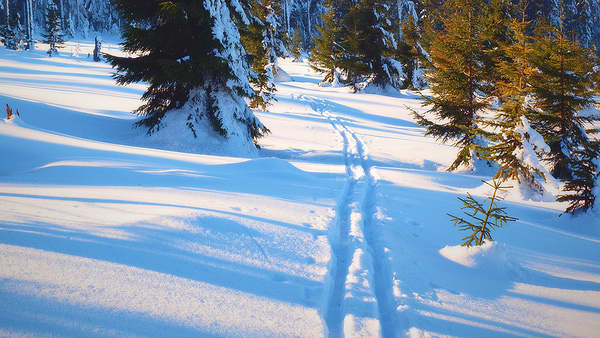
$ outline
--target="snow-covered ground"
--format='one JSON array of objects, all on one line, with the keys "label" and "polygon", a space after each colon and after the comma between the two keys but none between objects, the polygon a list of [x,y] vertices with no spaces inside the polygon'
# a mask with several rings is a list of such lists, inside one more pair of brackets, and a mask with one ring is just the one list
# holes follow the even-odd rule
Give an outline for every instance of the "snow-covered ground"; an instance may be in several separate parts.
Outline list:
[{"label": "snow-covered ground", "polygon": [[[262,140],[259,159],[183,153],[180,145],[148,138],[141,129],[131,129],[144,85],[117,87],[111,77],[111,66],[86,58],[92,44],[81,40],[78,56],[72,56],[75,44],[69,44],[60,57],[47,58],[41,44],[35,53],[0,50],[0,104],[20,111],[20,117],[0,122],[0,336],[369,336],[597,336],[600,331],[600,220],[590,215],[573,218],[562,214],[565,204],[525,200],[518,194],[509,194],[502,204],[519,220],[492,234],[497,241],[468,251],[457,247],[463,234],[454,229],[446,213],[460,213],[460,198],[468,191],[480,198],[487,193],[481,181],[491,177],[444,172],[456,155],[456,149],[426,137],[411,117],[409,108],[421,110],[417,94],[407,91],[389,94],[352,94],[345,88],[318,87],[319,77],[304,63],[280,62],[293,81],[278,82],[277,102],[266,112],[256,113],[273,133]],[[106,43],[107,51],[118,52],[117,46]]]}]

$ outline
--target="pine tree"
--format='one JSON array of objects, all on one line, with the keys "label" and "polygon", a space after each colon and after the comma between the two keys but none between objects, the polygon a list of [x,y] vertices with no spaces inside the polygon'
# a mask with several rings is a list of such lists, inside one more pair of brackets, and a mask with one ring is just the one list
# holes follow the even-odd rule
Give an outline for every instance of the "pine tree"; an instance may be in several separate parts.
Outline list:
[{"label": "pine tree", "polygon": [[[483,245],[485,240],[493,241],[491,231],[497,228],[501,228],[509,222],[519,220],[510,216],[505,211],[506,207],[498,207],[497,201],[503,199],[497,194],[513,187],[506,187],[501,185],[501,182],[494,180],[493,184],[483,181],[481,181],[493,189],[493,195],[481,203],[474,198],[467,192],[467,199],[458,198],[464,205],[461,209],[468,210],[464,212],[465,217],[460,217],[449,214],[454,225],[460,227],[460,231],[466,231],[471,233],[464,237],[462,246],[472,247],[472,245],[479,246]],[[483,204],[490,201],[487,207]]]},{"label": "pine tree", "polygon": [[364,74],[369,78],[369,82],[381,88],[388,86],[396,88],[401,87],[404,74],[401,64],[392,57],[397,46],[396,42],[391,32],[392,28],[390,25],[389,16],[385,2],[373,0],[363,0],[358,5],[360,15],[359,28],[360,39],[361,61],[368,68],[368,73]]},{"label": "pine tree", "polygon": [[58,53],[57,47],[62,47],[62,45],[65,41],[64,36],[61,29],[62,25],[58,9],[53,2],[48,5],[46,12],[46,18],[45,31],[42,35],[44,39],[43,38],[43,42],[49,45],[48,55],[51,56]]},{"label": "pine tree", "polygon": [[[481,51],[484,47],[483,42],[480,38],[480,26],[478,20],[481,13],[481,2],[473,0],[450,0],[443,3],[441,22],[441,31],[430,32],[429,35],[433,37],[428,53],[431,60],[426,76],[432,95],[425,98],[424,106],[429,107],[427,114],[433,116],[436,120],[429,120],[424,115],[413,112],[415,118],[420,126],[426,127],[426,134],[441,140],[445,143],[452,140],[454,145],[461,148],[456,159],[448,170],[454,170],[461,166],[470,166],[475,158],[481,158],[482,147],[480,138],[487,135],[478,125],[481,112],[489,107],[489,103],[484,99],[480,98],[478,94],[484,90],[485,71],[482,61],[484,57]],[[434,29],[433,24],[430,29]]]},{"label": "pine tree", "polygon": [[404,80],[403,87],[413,89],[421,89],[425,87],[425,81],[422,77],[422,71],[420,65],[424,57],[421,45],[421,34],[415,6],[412,1],[403,1],[399,6],[398,11],[404,14],[398,16],[399,31],[396,38],[397,44],[397,51],[396,49],[397,58],[400,62],[405,75]]},{"label": "pine tree", "polygon": [[361,46],[359,30],[359,21],[360,11],[353,0],[346,0],[342,3],[348,7],[347,13],[343,18],[342,39],[340,45],[343,46],[343,52],[339,61],[338,65],[345,79],[345,81],[355,92],[360,90],[359,85],[362,80],[362,76],[369,71],[361,61]]},{"label": "pine tree", "polygon": [[502,78],[502,72],[499,68],[500,63],[507,60],[507,56],[504,54],[506,49],[500,46],[508,43],[509,34],[508,30],[510,18],[509,11],[510,9],[509,2],[505,0],[490,0],[489,3],[482,6],[481,24],[481,37],[484,46],[482,59],[486,80],[485,92],[489,95],[496,96],[500,95],[495,86]]},{"label": "pine tree", "polygon": [[271,101],[275,99],[273,94],[275,91],[274,77],[277,70],[277,58],[281,52],[281,43],[277,38],[277,25],[271,5],[270,0],[262,0],[262,3],[258,2],[253,3],[251,13],[253,17],[253,21],[242,35],[242,42],[246,50],[250,55],[251,67],[255,74],[250,80],[257,94],[251,98],[250,105],[251,108],[258,108],[265,110]]},{"label": "pine tree", "polygon": [[575,150],[589,142],[585,130],[585,126],[599,120],[599,116],[591,115],[581,116],[578,112],[594,103],[592,96],[590,75],[593,66],[589,50],[584,49],[576,42],[569,39],[562,23],[564,18],[564,9],[559,14],[559,20],[556,26],[541,21],[536,30],[536,40],[531,54],[532,63],[536,70],[531,77],[532,88],[536,99],[536,106],[540,112],[531,117],[533,127],[541,133],[550,148],[550,153],[545,160],[551,165],[551,173],[556,179],[569,180],[573,178],[573,173],[571,165],[573,160],[572,155]]},{"label": "pine tree", "polygon": [[340,63],[340,67],[350,80],[350,84],[354,91],[360,90],[366,86],[373,85],[382,88],[389,86],[399,89],[402,85],[402,80],[405,76],[400,62],[393,58],[397,47],[395,39],[392,33],[391,21],[389,19],[389,7],[384,1],[368,0],[362,0],[351,8],[347,19],[345,32],[348,36],[345,40],[344,46],[346,50],[345,59]]},{"label": "pine tree", "polygon": [[591,75],[592,84],[592,88],[595,90],[597,95],[600,95],[600,57],[597,57],[596,65],[593,69],[593,71]]},{"label": "pine tree", "polygon": [[2,37],[1,41],[7,49],[18,50],[20,42],[18,31],[18,25],[16,15],[10,9],[10,4],[8,0],[5,0],[4,6],[5,12],[5,20],[4,24],[0,28],[0,36]]},{"label": "pine tree", "polygon": [[322,25],[317,27],[320,36],[315,37],[315,46],[313,49],[311,57],[311,67],[316,71],[325,75],[321,83],[339,83],[339,76],[337,70],[338,62],[343,53],[343,49],[340,44],[342,28],[341,12],[337,1],[333,0],[325,0],[324,4],[327,11],[321,17]]},{"label": "pine tree", "polygon": [[558,196],[557,201],[570,203],[566,210],[567,213],[576,214],[580,212],[584,212],[591,209],[594,205],[596,197],[594,193],[594,188],[599,176],[599,169],[595,162],[600,156],[600,142],[596,141],[587,141],[572,152],[570,168],[572,171],[572,178],[565,183],[562,194]]},{"label": "pine tree", "polygon": [[115,0],[115,6],[125,23],[122,47],[125,52],[140,56],[132,58],[103,55],[117,70],[115,77],[120,85],[144,81],[150,84],[143,96],[144,104],[135,111],[144,117],[134,126],[147,127],[149,135],[165,127],[163,120],[166,115],[185,120],[190,131],[196,138],[198,129],[208,127],[225,138],[234,137],[244,141],[246,145],[258,147],[257,140],[268,131],[249,109],[244,99],[256,95],[248,80],[249,69],[245,51],[240,42],[239,26],[249,24],[247,3],[225,0],[187,1],[183,0],[173,1]]},{"label": "pine tree", "polygon": [[529,140],[537,133],[529,127],[529,122],[526,116],[534,114],[527,101],[531,99],[531,91],[529,85],[529,79],[534,71],[528,60],[532,50],[530,38],[527,33],[530,22],[526,21],[527,0],[521,0],[514,9],[508,27],[507,42],[500,42],[497,47],[502,50],[494,56],[497,70],[502,76],[494,79],[494,87],[501,103],[495,118],[488,122],[495,130],[499,129],[498,133],[490,136],[490,140],[496,143],[486,148],[485,153],[485,158],[499,164],[499,168],[494,178],[503,181],[511,179],[536,190],[541,188],[537,178],[545,179],[545,170],[540,164],[536,154],[536,150],[541,151]]},{"label": "pine tree", "polygon": [[27,33],[26,27],[24,25],[24,19],[21,14],[21,10],[17,12],[15,12],[12,18],[11,26],[14,33],[14,50],[22,50],[26,49],[26,45]]},{"label": "pine tree", "polygon": [[102,41],[101,37],[97,36],[96,36],[94,40],[94,44],[93,57],[94,62],[98,62],[102,61],[101,55]]},{"label": "pine tree", "polygon": [[16,50],[18,49],[18,45],[17,36],[15,32],[10,25],[6,24],[0,27],[0,33],[1,41],[7,49],[11,49]]},{"label": "pine tree", "polygon": [[292,37],[290,41],[290,44],[288,49],[295,62],[301,62],[302,60],[302,38],[300,34],[300,30],[298,26],[294,31]]}]

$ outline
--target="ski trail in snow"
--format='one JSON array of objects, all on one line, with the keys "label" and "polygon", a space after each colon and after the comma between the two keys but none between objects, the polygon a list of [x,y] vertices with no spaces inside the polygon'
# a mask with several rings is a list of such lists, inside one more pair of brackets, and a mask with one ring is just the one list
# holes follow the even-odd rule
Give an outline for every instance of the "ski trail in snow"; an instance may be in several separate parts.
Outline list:
[{"label": "ski trail in snow", "polygon": [[312,109],[326,118],[343,139],[347,181],[343,196],[338,203],[337,233],[339,237],[332,240],[336,261],[331,267],[333,280],[333,291],[330,298],[326,315],[326,320],[330,337],[351,336],[380,336],[395,337],[394,322],[395,311],[392,288],[392,279],[385,264],[385,253],[377,241],[373,222],[376,206],[376,190],[377,180],[375,170],[369,164],[368,148],[358,135],[338,117],[332,114],[326,101],[301,94],[297,99],[310,103]]}]

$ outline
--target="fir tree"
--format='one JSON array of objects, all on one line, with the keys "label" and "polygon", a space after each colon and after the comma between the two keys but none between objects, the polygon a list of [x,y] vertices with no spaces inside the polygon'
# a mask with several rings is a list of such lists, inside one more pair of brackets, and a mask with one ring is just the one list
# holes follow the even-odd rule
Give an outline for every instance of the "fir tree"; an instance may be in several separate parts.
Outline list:
[{"label": "fir tree", "polygon": [[345,0],[343,3],[348,6],[348,10],[343,20],[342,39],[340,43],[343,49],[343,54],[338,62],[338,66],[344,76],[346,82],[355,92],[359,90],[359,85],[362,75],[368,73],[368,70],[360,59],[361,51],[361,47],[359,31],[359,19],[360,11],[358,7],[349,3],[355,4],[353,1]]},{"label": "fir tree", "polygon": [[566,182],[563,189],[563,194],[558,196],[557,201],[562,202],[570,202],[565,212],[574,214],[587,211],[593,207],[595,202],[596,197],[593,191],[599,176],[599,169],[595,163],[600,157],[600,142],[596,141],[588,141],[573,151],[571,155],[572,160],[570,166],[573,178]]},{"label": "fir tree", "polygon": [[421,89],[425,86],[425,82],[421,75],[420,64],[424,57],[421,45],[421,34],[417,16],[415,10],[414,5],[408,6],[409,12],[399,18],[400,29],[397,38],[397,49],[396,53],[401,64],[405,77],[403,87],[413,89]]},{"label": "fir tree", "polygon": [[482,60],[486,81],[485,92],[489,95],[496,96],[500,95],[495,85],[501,80],[503,72],[499,69],[499,65],[508,58],[505,54],[506,49],[500,46],[505,45],[509,42],[509,32],[508,30],[510,17],[509,12],[510,9],[509,2],[505,0],[490,0],[489,3],[482,5],[481,26],[481,38],[483,41],[483,56]]},{"label": "fir tree", "polygon": [[488,122],[494,129],[499,129],[498,133],[490,136],[490,140],[496,143],[485,149],[485,158],[499,164],[499,168],[494,178],[503,181],[511,179],[537,190],[541,188],[536,178],[545,179],[544,169],[539,163],[535,150],[542,151],[530,142],[531,134],[536,132],[530,128],[526,116],[534,113],[528,103],[531,93],[529,85],[529,79],[534,70],[528,61],[529,56],[532,52],[531,38],[527,35],[529,23],[526,19],[527,0],[521,0],[512,15],[508,28],[507,42],[500,42],[497,47],[503,50],[496,54],[497,70],[502,76],[495,79],[494,86],[501,105],[495,118]]},{"label": "fir tree", "polygon": [[402,79],[404,75],[401,64],[392,57],[397,46],[396,42],[391,32],[390,22],[388,18],[387,6],[384,2],[373,0],[364,0],[358,3],[359,13],[359,27],[361,58],[360,62],[363,63],[368,71],[365,75],[369,78],[369,82],[381,88],[388,86],[399,88],[402,84]]},{"label": "fir tree", "polygon": [[117,70],[115,77],[120,85],[142,81],[150,84],[143,96],[144,104],[135,111],[143,117],[135,126],[146,127],[150,134],[164,127],[163,117],[177,109],[179,114],[172,116],[185,119],[190,132],[197,137],[197,129],[210,125],[215,132],[226,138],[235,136],[251,146],[268,131],[253,114],[243,99],[256,95],[248,80],[249,69],[245,51],[241,44],[238,27],[249,23],[246,2],[224,0],[188,1],[182,0],[175,1],[115,0],[115,5],[125,23],[122,45],[124,52],[139,56],[132,58],[103,55]]},{"label": "fir tree", "polygon": [[0,27],[0,33],[1,41],[7,49],[10,49],[17,50],[18,48],[17,34],[16,33],[10,25],[6,24]]},{"label": "fir tree", "polygon": [[[420,126],[426,127],[426,134],[441,140],[445,143],[452,140],[454,145],[461,148],[456,159],[448,170],[454,170],[461,166],[469,166],[475,158],[481,158],[482,147],[479,138],[486,135],[478,126],[481,112],[489,107],[489,102],[479,97],[479,93],[484,89],[485,71],[482,60],[483,42],[480,38],[480,28],[478,20],[481,12],[481,2],[473,0],[450,0],[443,3],[441,22],[442,30],[429,33],[433,38],[429,47],[429,54],[431,61],[426,76],[432,95],[425,98],[424,106],[429,107],[427,114],[433,116],[436,120],[429,120],[424,115],[413,112],[415,118]],[[430,29],[435,29],[433,24]]]},{"label": "fir tree", "polygon": [[[483,245],[486,240],[493,241],[491,231],[502,227],[511,221],[515,221],[518,219],[508,215],[505,211],[506,207],[498,207],[497,201],[503,199],[497,194],[513,187],[503,187],[499,181],[494,180],[493,184],[483,181],[481,181],[493,189],[493,195],[481,203],[474,198],[467,192],[467,199],[458,198],[464,205],[462,208],[466,217],[460,217],[449,214],[454,225],[460,227],[460,231],[471,232],[463,238],[462,246],[472,247],[472,245],[479,246]],[[485,206],[486,201],[489,201],[488,207]]]},{"label": "fir tree", "polygon": [[96,36],[94,42],[95,40],[93,54],[93,60],[96,62],[98,62],[102,61],[101,55],[102,41],[101,37],[97,36]]},{"label": "fir tree", "polygon": [[290,44],[288,49],[295,62],[301,62],[302,60],[302,38],[300,34],[300,30],[298,26],[294,31],[293,34],[292,38],[290,40]]},{"label": "fir tree", "polygon": [[[404,75],[401,64],[393,58],[397,45],[392,33],[391,21],[389,19],[389,6],[380,1],[372,0],[364,0],[357,3],[355,7],[351,8],[347,19],[345,32],[348,36],[344,45],[346,50],[345,59],[340,63],[340,67],[350,80],[351,87],[356,91],[367,85],[374,85],[381,88],[388,86],[396,88],[401,87]],[[359,82],[364,82],[360,88]]]},{"label": "fir tree", "polygon": [[312,52],[311,59],[311,68],[325,75],[321,83],[335,83],[339,82],[339,76],[337,71],[337,67],[339,60],[343,54],[343,49],[340,44],[342,28],[341,25],[341,13],[340,8],[336,5],[339,1],[331,0],[325,0],[324,5],[327,11],[321,17],[322,25],[317,27],[320,36],[315,37],[315,46]]},{"label": "fir tree", "polygon": [[572,164],[573,160],[572,155],[575,150],[589,142],[584,128],[600,118],[595,115],[581,116],[578,112],[594,103],[592,96],[590,76],[593,64],[590,58],[590,53],[576,42],[569,39],[563,25],[564,10],[560,10],[559,21],[556,26],[541,21],[536,30],[536,40],[531,54],[532,63],[536,70],[531,77],[532,88],[536,99],[535,103],[539,112],[531,117],[534,128],[540,132],[550,147],[550,152],[545,160],[551,165],[551,173],[556,179],[569,180],[573,178]]},{"label": "fir tree", "polygon": [[265,110],[267,106],[274,98],[273,94],[275,91],[274,79],[277,69],[277,62],[278,52],[281,42],[276,38],[277,27],[277,23],[274,19],[274,14],[269,0],[262,0],[262,3],[257,2],[253,4],[251,14],[254,16],[253,21],[242,35],[242,41],[246,50],[250,55],[250,63],[255,75],[249,78],[257,94],[251,98],[250,105],[251,108],[258,108]]},{"label": "fir tree", "polygon": [[0,35],[2,38],[1,40],[7,49],[18,50],[21,43],[21,35],[19,31],[18,16],[14,11],[10,11],[9,1],[6,1],[5,6],[5,20],[4,24],[0,28]]},{"label": "fir tree", "polygon": [[62,47],[62,45],[65,41],[64,36],[61,29],[62,25],[58,9],[52,1],[48,6],[46,12],[46,18],[45,31],[42,35],[44,39],[43,38],[43,42],[49,45],[48,55],[51,56],[58,53],[57,47]]},{"label": "fir tree", "polygon": [[[598,56],[594,59],[596,59],[595,66],[592,71],[591,78],[592,83],[592,87],[596,92],[597,95],[600,95],[600,56]],[[599,109],[600,107],[600,102],[598,105]]]}]

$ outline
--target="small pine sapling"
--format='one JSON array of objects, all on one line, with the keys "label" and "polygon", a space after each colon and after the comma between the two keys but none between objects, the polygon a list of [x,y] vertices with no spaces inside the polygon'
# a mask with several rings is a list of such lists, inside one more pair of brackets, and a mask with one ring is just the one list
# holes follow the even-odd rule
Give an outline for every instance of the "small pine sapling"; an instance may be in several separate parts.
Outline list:
[{"label": "small pine sapling", "polygon": [[10,105],[6,104],[6,108],[7,120],[10,120],[13,114],[12,109],[8,106]]},{"label": "small pine sapling", "polygon": [[[497,201],[503,199],[496,194],[500,191],[504,191],[513,187],[501,186],[501,181],[493,180],[493,184],[483,181],[481,181],[493,188],[493,192],[492,196],[486,199],[481,203],[475,199],[467,192],[467,198],[458,198],[464,205],[461,209],[468,209],[468,211],[463,211],[467,218],[460,217],[449,214],[455,227],[458,225],[461,231],[469,231],[472,233],[462,238],[465,242],[461,246],[472,247],[474,242],[476,246],[481,246],[486,240],[493,241],[491,231],[497,228],[501,228],[510,221],[515,221],[518,219],[508,215],[505,211],[506,207],[498,207]],[[483,205],[489,200],[487,208]]]}]

